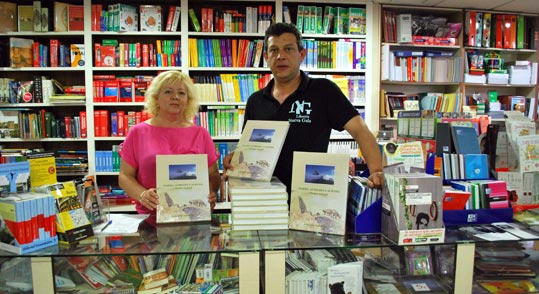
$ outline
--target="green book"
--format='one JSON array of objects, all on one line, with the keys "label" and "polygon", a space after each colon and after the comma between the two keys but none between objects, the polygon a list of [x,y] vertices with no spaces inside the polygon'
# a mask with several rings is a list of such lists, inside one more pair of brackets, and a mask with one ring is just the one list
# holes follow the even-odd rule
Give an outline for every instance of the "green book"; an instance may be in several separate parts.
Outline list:
[{"label": "green book", "polygon": [[198,19],[195,13],[194,9],[190,8],[188,11],[189,18],[191,22],[192,27],[196,32],[200,32],[201,31],[201,27]]},{"label": "green book", "polygon": [[322,7],[318,6],[316,6],[316,33],[319,34],[323,33],[322,29],[323,15]]},{"label": "green book", "polygon": [[303,32],[303,28],[304,10],[304,6],[302,5],[298,5],[297,14],[296,25],[299,31],[302,32]]},{"label": "green book", "polygon": [[525,33],[526,29],[525,22],[525,16],[523,15],[517,15],[517,23],[516,48],[519,49],[524,49],[525,47]]}]

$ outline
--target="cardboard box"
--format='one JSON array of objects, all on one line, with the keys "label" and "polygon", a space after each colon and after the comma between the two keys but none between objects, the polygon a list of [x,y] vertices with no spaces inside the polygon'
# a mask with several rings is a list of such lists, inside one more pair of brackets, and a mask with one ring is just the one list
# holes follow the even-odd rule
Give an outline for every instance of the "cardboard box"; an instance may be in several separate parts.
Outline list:
[{"label": "cardboard box", "polygon": [[401,245],[414,245],[440,243],[444,242],[445,234],[445,229],[443,225],[442,204],[443,197],[442,188],[442,178],[424,173],[386,173],[384,186],[382,192],[382,233],[389,239]]}]

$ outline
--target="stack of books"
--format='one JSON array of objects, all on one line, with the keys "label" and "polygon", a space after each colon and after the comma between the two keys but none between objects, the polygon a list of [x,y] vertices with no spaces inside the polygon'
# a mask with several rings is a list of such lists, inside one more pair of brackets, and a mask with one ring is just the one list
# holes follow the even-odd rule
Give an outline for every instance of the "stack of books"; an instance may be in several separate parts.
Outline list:
[{"label": "stack of books", "polygon": [[229,191],[231,200],[232,230],[271,230],[288,229],[288,223],[289,219],[288,210],[288,196],[285,185],[277,178],[273,177],[270,182],[230,178],[229,181]]}]

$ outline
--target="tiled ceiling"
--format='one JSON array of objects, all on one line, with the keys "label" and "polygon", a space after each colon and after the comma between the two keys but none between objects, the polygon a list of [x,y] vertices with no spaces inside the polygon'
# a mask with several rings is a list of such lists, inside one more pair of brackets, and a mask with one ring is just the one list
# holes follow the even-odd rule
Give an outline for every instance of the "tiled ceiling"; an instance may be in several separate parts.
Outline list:
[{"label": "tiled ceiling", "polygon": [[385,4],[408,5],[420,6],[424,7],[428,6],[435,7],[458,8],[463,8],[485,10],[492,10],[508,12],[530,13],[539,14],[539,0],[474,0],[470,1],[454,0],[374,0],[374,2]]}]

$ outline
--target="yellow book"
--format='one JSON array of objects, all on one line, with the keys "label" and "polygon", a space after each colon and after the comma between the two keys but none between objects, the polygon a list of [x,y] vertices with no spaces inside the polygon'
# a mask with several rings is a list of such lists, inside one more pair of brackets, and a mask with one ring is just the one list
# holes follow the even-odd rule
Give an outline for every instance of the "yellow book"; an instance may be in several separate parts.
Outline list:
[{"label": "yellow book", "polygon": [[161,40],[156,40],[156,53],[159,54],[163,53],[162,51]]},{"label": "yellow book", "polygon": [[55,158],[53,153],[37,153],[35,154],[30,154],[27,156],[30,166],[30,177],[31,187],[35,187],[40,186],[53,184],[57,182],[57,178]]},{"label": "yellow book", "polygon": [[349,89],[349,82],[348,78],[344,77],[336,77],[332,78],[332,81],[340,88],[344,95],[348,97]]},{"label": "yellow book", "polygon": [[56,226],[59,242],[62,243],[67,244],[82,240],[86,238],[94,235],[91,223],[88,219],[84,210],[81,199],[80,199],[75,185],[73,181],[69,181],[36,187],[34,188],[37,192],[48,193],[53,195],[56,201],[57,212],[56,215]]},{"label": "yellow book", "polygon": [[188,39],[189,47],[189,56],[190,66],[193,67],[198,67],[198,52],[197,43],[196,39],[192,38],[190,38]]},{"label": "yellow book", "polygon": [[337,62],[337,43],[336,41],[332,41],[331,44],[331,53],[332,51],[331,58],[331,67],[329,68],[336,68]]},{"label": "yellow book", "polygon": [[239,77],[237,74],[233,74],[232,77],[233,86],[234,92],[235,102],[241,102],[240,88],[239,81]]}]

